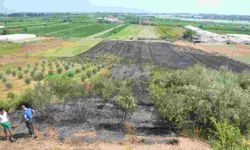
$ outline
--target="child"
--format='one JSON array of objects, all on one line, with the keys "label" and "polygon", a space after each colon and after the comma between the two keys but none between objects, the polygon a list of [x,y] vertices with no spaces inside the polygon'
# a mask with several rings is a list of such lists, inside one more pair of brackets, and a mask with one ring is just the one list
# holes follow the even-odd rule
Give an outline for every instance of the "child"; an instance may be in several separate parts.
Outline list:
[{"label": "child", "polygon": [[8,139],[12,142],[16,140],[13,138],[12,131],[11,132],[12,125],[10,121],[9,122],[9,118],[6,111],[2,108],[0,108],[0,123],[2,128],[3,128],[5,135],[5,139],[8,140]]}]

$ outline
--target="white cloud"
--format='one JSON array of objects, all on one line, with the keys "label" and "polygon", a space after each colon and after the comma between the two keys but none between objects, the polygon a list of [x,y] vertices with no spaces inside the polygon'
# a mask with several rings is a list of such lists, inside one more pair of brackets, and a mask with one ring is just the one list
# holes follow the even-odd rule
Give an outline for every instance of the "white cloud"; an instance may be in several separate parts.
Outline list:
[{"label": "white cloud", "polygon": [[220,0],[198,0],[199,5],[205,7],[219,7],[220,5]]}]

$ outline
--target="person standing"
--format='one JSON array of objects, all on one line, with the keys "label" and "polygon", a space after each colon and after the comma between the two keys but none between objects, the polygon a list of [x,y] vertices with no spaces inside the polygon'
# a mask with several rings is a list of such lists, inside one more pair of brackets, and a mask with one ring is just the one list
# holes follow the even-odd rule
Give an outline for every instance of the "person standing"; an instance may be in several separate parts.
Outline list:
[{"label": "person standing", "polygon": [[12,129],[11,131],[12,125],[12,124],[9,120],[9,118],[7,112],[2,108],[0,108],[0,118],[1,128],[4,130],[5,138],[7,141],[8,139],[12,142],[16,140],[17,139],[13,138]]},{"label": "person standing", "polygon": [[29,135],[32,137],[36,138],[37,137],[34,132],[33,121],[33,119],[32,121],[34,114],[35,116],[35,112],[32,108],[28,108],[24,105],[22,105],[23,113],[23,118],[27,127],[29,131]]}]

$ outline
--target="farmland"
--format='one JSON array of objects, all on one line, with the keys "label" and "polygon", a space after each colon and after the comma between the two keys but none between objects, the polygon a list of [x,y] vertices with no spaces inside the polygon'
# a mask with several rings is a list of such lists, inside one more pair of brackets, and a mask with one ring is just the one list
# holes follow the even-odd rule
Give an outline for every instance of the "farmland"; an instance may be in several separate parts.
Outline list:
[{"label": "farmland", "polygon": [[[238,29],[238,25],[231,25],[204,23],[190,22],[178,20],[120,14],[97,14],[49,14],[34,16],[0,16],[1,23],[6,27],[7,34],[18,33],[31,33],[43,37],[41,40],[21,43],[0,43],[0,106],[9,111],[11,120],[15,124],[19,123],[19,107],[23,104],[33,107],[37,111],[34,121],[39,138],[33,143],[34,147],[43,143],[51,142],[51,148],[56,149],[53,144],[60,144],[63,148],[77,145],[86,146],[85,143],[94,144],[92,149],[96,149],[96,143],[101,144],[100,149],[107,144],[114,145],[126,149],[131,149],[131,145],[144,149],[148,148],[148,144],[152,145],[152,149],[219,149],[226,149],[228,144],[233,149],[246,149],[249,141],[250,105],[250,65],[246,64],[249,57],[249,45],[223,44],[193,44],[182,36],[188,31],[183,26],[188,25],[198,26],[218,32],[248,33],[248,25],[244,30]],[[30,138],[25,138],[18,141],[11,146],[20,148]],[[26,131],[24,126],[19,126],[15,131],[16,136],[21,135]],[[103,21],[103,15],[111,20],[121,19],[120,23]],[[5,144],[10,144],[1,141],[0,145]],[[224,145],[225,139],[230,139]]]},{"label": "farmland", "polygon": [[85,40],[70,40],[64,41],[62,45],[55,48],[49,49],[48,49],[45,51],[40,52],[33,54],[37,56],[54,57],[71,57],[83,52],[87,51],[87,50],[101,41],[100,39],[87,39]]},{"label": "farmland", "polygon": [[250,34],[250,25],[247,24],[243,25],[239,24],[221,23],[215,23],[207,21],[202,22],[198,22],[186,21],[175,19],[170,18],[162,19],[161,18],[156,20],[156,24],[161,25],[174,26],[183,27],[189,25],[195,26],[200,28],[206,30],[220,34]]},{"label": "farmland", "polygon": [[0,43],[0,55],[4,55],[11,54],[18,52],[18,51],[22,46],[22,44],[17,44],[13,43],[15,44],[11,43]]},{"label": "farmland", "polygon": [[58,16],[44,17],[40,17],[36,18],[36,17],[19,18],[0,18],[1,21],[5,22],[5,24],[6,30],[8,34],[19,33],[30,33],[45,36],[65,37],[65,38],[69,37],[73,37],[80,38],[89,36],[93,34],[101,32],[111,28],[115,26],[116,25],[111,24],[101,23],[96,23],[94,19],[90,17],[86,16],[67,16],[67,15],[63,17]]},{"label": "farmland", "polygon": [[222,56],[216,56],[213,54],[206,53],[202,51],[197,50],[193,50],[189,48],[176,46],[171,44],[165,43],[150,42],[122,41],[111,41],[107,42],[103,42],[93,47],[88,51],[80,55],[80,57],[100,58],[105,57],[109,54],[117,55],[123,57],[127,59],[132,59],[139,63],[151,62],[159,66],[164,66],[170,68],[184,68],[189,66],[193,66],[195,64],[200,63],[212,68],[217,69],[221,67],[226,66],[231,70],[238,72],[241,72],[245,70],[249,70],[250,68],[248,65],[242,64],[238,62],[234,61]]}]

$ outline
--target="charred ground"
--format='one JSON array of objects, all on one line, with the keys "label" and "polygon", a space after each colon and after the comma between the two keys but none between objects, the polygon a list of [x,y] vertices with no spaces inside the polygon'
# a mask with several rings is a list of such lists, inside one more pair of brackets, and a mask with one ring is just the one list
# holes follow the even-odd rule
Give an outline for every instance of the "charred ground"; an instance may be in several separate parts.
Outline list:
[{"label": "charred ground", "polygon": [[89,58],[110,58],[110,56],[118,56],[126,59],[126,60],[130,59],[135,60],[136,64],[147,63],[152,63],[157,65],[161,67],[174,68],[183,68],[191,66],[195,64],[203,64],[209,67],[214,69],[218,69],[224,66],[230,70],[237,72],[241,72],[245,70],[250,70],[250,66],[233,60],[226,57],[208,53],[200,50],[175,45],[165,42],[159,42],[137,41],[105,41],[93,47],[85,53],[79,55],[79,57],[84,58],[88,57]]}]

